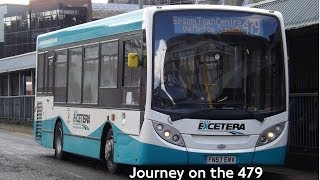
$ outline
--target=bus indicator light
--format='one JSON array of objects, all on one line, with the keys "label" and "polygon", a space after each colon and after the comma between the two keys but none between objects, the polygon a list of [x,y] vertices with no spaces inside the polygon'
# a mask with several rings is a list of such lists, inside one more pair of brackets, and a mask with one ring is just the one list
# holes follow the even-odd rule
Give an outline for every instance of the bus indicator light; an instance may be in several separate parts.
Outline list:
[{"label": "bus indicator light", "polygon": [[176,129],[168,125],[157,121],[153,121],[153,127],[155,131],[161,138],[170,143],[180,146],[185,147],[185,144],[183,139],[179,131]]},{"label": "bus indicator light", "polygon": [[156,127],[158,131],[162,131],[163,129],[163,125],[162,124],[158,124]]},{"label": "bus indicator light", "polygon": [[174,142],[175,141],[176,142],[180,140],[178,139],[180,139],[178,135],[174,135],[172,138]]},{"label": "bus indicator light", "polygon": [[266,129],[260,136],[256,145],[256,147],[260,146],[265,145],[272,142],[273,141],[278,138],[284,129],[286,123],[285,121],[280,123],[279,123]]},{"label": "bus indicator light", "polygon": [[267,142],[267,140],[266,136],[261,136],[260,139],[261,142],[263,143]]},{"label": "bus indicator light", "polygon": [[281,128],[278,124],[275,128],[275,129],[277,133],[281,132],[282,129]]}]

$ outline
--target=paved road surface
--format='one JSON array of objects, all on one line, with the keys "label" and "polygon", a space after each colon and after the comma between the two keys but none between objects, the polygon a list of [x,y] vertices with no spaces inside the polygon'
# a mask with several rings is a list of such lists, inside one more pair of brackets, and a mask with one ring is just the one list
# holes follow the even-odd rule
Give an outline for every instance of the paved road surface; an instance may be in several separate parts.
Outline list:
[{"label": "paved road surface", "polygon": [[[114,175],[108,173],[102,163],[99,161],[72,155],[69,155],[67,159],[63,161],[60,161],[54,158],[54,151],[40,146],[34,142],[32,137],[30,134],[26,134],[0,129],[0,180],[5,179],[19,179],[23,180],[34,179],[101,179],[115,180],[128,179],[133,167],[127,167],[125,171],[120,174]],[[272,179],[273,180],[281,179],[285,180],[294,179],[306,179],[310,180],[318,178],[316,174],[308,174],[298,171],[289,172],[285,169],[266,168],[262,178],[268,180]],[[156,167],[158,169],[165,169],[170,170],[170,168]],[[153,168],[148,168],[148,170],[155,169]],[[270,170],[266,173],[266,169]]]},{"label": "paved road surface", "polygon": [[54,151],[40,146],[34,142],[32,136],[24,134],[15,133],[0,129],[0,179],[76,179],[106,179],[106,177],[113,179],[128,179],[126,175],[116,175],[108,174],[103,165],[100,161],[74,156],[76,157],[70,157],[64,161],[60,161],[54,158]]}]

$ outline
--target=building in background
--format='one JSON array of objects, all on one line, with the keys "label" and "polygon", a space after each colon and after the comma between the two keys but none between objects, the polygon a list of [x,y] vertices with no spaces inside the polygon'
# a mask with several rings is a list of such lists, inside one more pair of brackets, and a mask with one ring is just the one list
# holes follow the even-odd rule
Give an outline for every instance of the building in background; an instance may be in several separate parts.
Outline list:
[{"label": "building in background", "polygon": [[309,168],[318,169],[319,155],[319,80],[319,0],[313,0],[305,1],[297,0],[269,0],[254,4],[253,7],[272,10],[281,12],[284,18],[285,27],[289,60],[289,90],[290,94],[289,105],[289,121],[290,126],[289,130],[288,155],[288,164],[296,166],[298,168]]},{"label": "building in background", "polygon": [[84,23],[91,20],[91,0],[31,0],[29,5],[18,5],[8,4],[0,5],[0,81],[0,121],[11,122],[33,122],[33,117],[35,76],[36,54],[35,56],[36,40],[38,35],[71,26]]},{"label": "building in background", "polygon": [[15,11],[8,10],[4,17],[4,53],[4,57],[8,57],[35,51],[36,43],[36,39],[38,35],[75,25],[84,23],[91,20],[91,0],[68,0],[64,1],[58,0],[31,0],[29,6],[24,6],[24,10],[19,12]]},{"label": "building in background", "polygon": [[32,11],[37,12],[41,12],[45,10],[55,10],[67,8],[67,7],[72,8],[79,8],[81,7],[86,9],[86,12],[83,12],[79,14],[84,15],[85,13],[86,20],[85,18],[85,22],[87,22],[91,21],[92,8],[92,4],[91,0],[30,0],[29,5],[29,7]]},{"label": "building in background", "polygon": [[4,34],[4,17],[5,15],[12,16],[18,13],[23,13],[27,11],[28,9],[26,5],[8,4],[0,4],[0,58],[3,58],[4,56],[4,43],[5,39]]},{"label": "building in background", "polygon": [[[139,8],[139,0],[102,0],[98,1],[98,0],[96,2],[92,3],[92,20],[95,20],[112,16],[132,11],[140,9]],[[167,5],[188,4],[204,4],[235,5],[240,6],[258,2],[263,0],[143,0],[143,7],[153,6],[160,5]]]}]

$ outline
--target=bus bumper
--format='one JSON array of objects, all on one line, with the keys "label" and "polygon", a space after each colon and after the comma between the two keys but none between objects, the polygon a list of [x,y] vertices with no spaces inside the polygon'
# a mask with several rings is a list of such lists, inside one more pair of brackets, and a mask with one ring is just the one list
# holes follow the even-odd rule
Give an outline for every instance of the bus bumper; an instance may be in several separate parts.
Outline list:
[{"label": "bus bumper", "polygon": [[[205,153],[184,151],[175,149],[158,146],[149,144],[141,143],[136,141],[137,145],[130,144],[135,148],[125,147],[126,150],[122,149],[123,156],[116,156],[117,162],[126,164],[137,165],[206,165],[206,160],[208,156],[236,156],[236,163],[232,165],[283,165],[285,161],[286,150],[286,146],[279,147],[266,150],[246,152],[232,153]],[[136,156],[133,158],[131,158],[129,154]],[[133,153],[134,150],[137,153]]]},{"label": "bus bumper", "polygon": [[192,165],[196,165],[205,164],[208,155],[209,156],[235,156],[236,158],[236,164],[234,165],[283,165],[285,161],[286,147],[287,146],[281,146],[283,147],[279,147],[266,150],[258,151],[245,152],[233,153],[222,153],[216,154],[206,153],[202,153],[188,152],[188,160],[189,158],[188,164]]},{"label": "bus bumper", "polygon": [[[236,156],[236,161],[234,165],[283,165],[285,160],[286,150],[286,146],[281,144],[283,143],[275,141],[272,145],[265,147],[261,146],[257,148],[233,150],[224,150],[222,154],[216,151],[197,149],[192,149],[187,147],[183,147],[171,144],[161,139],[151,127],[149,130],[141,131],[146,133],[139,136],[134,136],[125,134],[119,129],[114,126],[113,129],[116,137],[114,160],[118,163],[134,165],[206,165],[207,156]],[[156,142],[159,144],[152,144],[147,142]]]}]

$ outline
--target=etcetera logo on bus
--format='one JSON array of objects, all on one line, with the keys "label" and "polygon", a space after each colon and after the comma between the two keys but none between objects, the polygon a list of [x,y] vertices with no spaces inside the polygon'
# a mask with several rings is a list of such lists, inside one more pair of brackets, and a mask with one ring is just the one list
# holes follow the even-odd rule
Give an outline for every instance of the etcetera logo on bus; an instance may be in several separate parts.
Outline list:
[{"label": "etcetera logo on bus", "polygon": [[210,121],[200,121],[198,128],[198,130],[209,130],[226,131],[241,130],[245,130],[245,124],[243,123],[213,123]]},{"label": "etcetera logo on bus", "polygon": [[78,111],[74,111],[73,122],[74,126],[72,127],[79,129],[89,130],[89,127],[85,124],[90,124],[90,115],[88,114],[79,114]]}]

